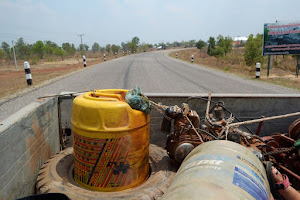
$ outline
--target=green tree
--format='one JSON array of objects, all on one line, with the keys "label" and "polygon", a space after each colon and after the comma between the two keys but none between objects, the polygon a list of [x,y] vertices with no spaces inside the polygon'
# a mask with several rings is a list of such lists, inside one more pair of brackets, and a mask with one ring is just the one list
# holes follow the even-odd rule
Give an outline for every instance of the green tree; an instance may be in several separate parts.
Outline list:
[{"label": "green tree", "polygon": [[132,43],[135,43],[136,45],[136,47],[139,43],[140,39],[136,36],[132,38]]},{"label": "green tree", "polygon": [[110,55],[111,49],[111,45],[109,44],[107,44],[105,48],[105,49],[108,55],[109,53]]},{"label": "green tree", "polygon": [[216,43],[215,38],[214,37],[210,37],[208,41],[209,45],[208,46],[207,55],[208,53],[211,57],[213,54],[213,50],[215,49]]},{"label": "green tree", "polygon": [[100,45],[99,44],[95,42],[92,46],[92,50],[94,53],[100,51]]},{"label": "green tree", "polygon": [[5,59],[6,58],[6,54],[4,50],[2,49],[0,49],[0,59]]},{"label": "green tree", "polygon": [[33,48],[32,48],[34,53],[39,56],[40,59],[43,59],[45,46],[43,42],[41,41],[37,41],[34,45],[33,43]]},{"label": "green tree", "polygon": [[48,41],[44,41],[45,48],[44,46],[45,54],[50,58],[52,58],[54,54],[55,50],[58,46],[57,44],[49,40]]},{"label": "green tree", "polygon": [[131,42],[130,42],[128,43],[127,44],[128,48],[133,54],[137,49],[137,47],[135,43]]},{"label": "green tree", "polygon": [[188,47],[194,47],[196,45],[196,41],[195,40],[191,40],[189,41],[188,42]]},{"label": "green tree", "polygon": [[139,39],[136,35],[134,38],[133,36],[131,43],[128,43],[128,46],[132,53],[136,52],[139,42]]},{"label": "green tree", "polygon": [[45,47],[46,46],[50,46],[54,48],[58,47],[58,45],[56,43],[49,40],[45,41],[44,42]]},{"label": "green tree", "polygon": [[247,65],[249,66],[253,65],[257,62],[263,63],[262,48],[263,39],[263,35],[261,34],[257,34],[255,38],[252,33],[249,37],[247,42],[245,46],[244,58]]},{"label": "green tree", "polygon": [[4,42],[2,42],[1,47],[5,53],[6,54],[6,58],[11,59],[12,59],[12,55],[10,45],[8,43]]},{"label": "green tree", "polygon": [[200,40],[196,43],[196,47],[201,50],[203,48],[207,45],[206,44],[203,40]]},{"label": "green tree", "polygon": [[25,43],[23,38],[21,36],[17,41],[15,45],[15,47],[16,53],[18,58],[25,59],[29,59],[31,55],[32,49],[32,45],[27,44]]},{"label": "green tree", "polygon": [[146,50],[149,49],[149,45],[144,43],[142,43],[139,47],[139,51],[144,52],[148,51]]},{"label": "green tree", "polygon": [[[181,44],[179,42],[175,41],[174,41],[172,46],[177,47],[179,47]],[[150,46],[150,48],[151,48],[151,47]]]},{"label": "green tree", "polygon": [[74,45],[74,44],[67,43],[63,43],[62,45],[62,49],[66,52],[66,54],[73,56],[75,54],[76,50],[75,46]]},{"label": "green tree", "polygon": [[64,57],[66,53],[62,48],[63,47],[57,47],[55,48],[53,53],[57,56],[60,56],[63,61],[64,59]]},{"label": "green tree", "polygon": [[113,44],[111,47],[112,52],[114,53],[118,53],[120,48],[120,46]]},{"label": "green tree", "polygon": [[224,38],[222,35],[219,35],[217,38],[217,48],[220,49],[219,51],[221,56],[227,55],[227,53],[230,53],[232,49],[232,42],[233,42],[232,38],[228,36]]},{"label": "green tree", "polygon": [[121,45],[123,51],[127,52],[129,48],[128,45],[128,43],[126,43],[122,42]]},{"label": "green tree", "polygon": [[100,47],[100,52],[103,53],[105,52],[105,48],[104,47]]}]

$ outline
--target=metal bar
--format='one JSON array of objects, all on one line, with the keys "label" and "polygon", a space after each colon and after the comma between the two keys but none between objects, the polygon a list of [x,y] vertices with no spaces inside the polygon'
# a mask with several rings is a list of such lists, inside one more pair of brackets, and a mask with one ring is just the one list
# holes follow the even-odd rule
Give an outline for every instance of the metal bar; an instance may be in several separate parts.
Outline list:
[{"label": "metal bar", "polygon": [[[259,123],[256,133],[257,136],[259,136],[263,123],[263,121]],[[262,118],[265,118],[265,116],[262,116]]]},{"label": "metal bar", "polygon": [[295,112],[297,113],[294,113],[283,115],[276,116],[270,117],[265,118],[261,119],[252,120],[241,122],[229,124],[228,127],[233,127],[242,125],[247,124],[256,123],[264,121],[268,121],[271,120],[284,118],[288,117],[299,116],[300,114],[300,112]]},{"label": "metal bar", "polygon": [[269,77],[270,66],[271,62],[271,56],[269,54],[268,59],[268,66],[267,73],[267,77]]},{"label": "metal bar", "polygon": [[278,167],[279,167],[285,171],[289,174],[296,178],[296,180],[297,178],[299,182],[300,180],[300,176],[299,176],[290,170],[283,166],[279,164],[278,163]]}]

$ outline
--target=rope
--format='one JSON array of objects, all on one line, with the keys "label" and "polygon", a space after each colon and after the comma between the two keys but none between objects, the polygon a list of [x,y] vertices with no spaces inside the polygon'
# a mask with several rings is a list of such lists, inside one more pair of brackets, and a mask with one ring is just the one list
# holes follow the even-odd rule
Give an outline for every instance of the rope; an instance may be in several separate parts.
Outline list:
[{"label": "rope", "polygon": [[241,122],[230,124],[229,123],[228,127],[239,127],[237,126],[248,124],[255,123],[259,122],[272,120],[285,118],[289,117],[296,116],[300,115],[300,112],[295,112],[297,113],[293,113],[282,115],[270,117],[260,119],[252,120]]},{"label": "rope", "polygon": [[153,101],[149,100],[149,102],[153,105],[156,110],[166,117],[167,117],[165,114],[165,112],[161,110],[165,110],[169,107],[161,104],[156,103]]},{"label": "rope", "polygon": [[186,116],[185,117],[189,122],[193,129],[196,133],[202,143],[204,143],[203,139],[202,138],[196,129],[193,125],[189,118]]}]

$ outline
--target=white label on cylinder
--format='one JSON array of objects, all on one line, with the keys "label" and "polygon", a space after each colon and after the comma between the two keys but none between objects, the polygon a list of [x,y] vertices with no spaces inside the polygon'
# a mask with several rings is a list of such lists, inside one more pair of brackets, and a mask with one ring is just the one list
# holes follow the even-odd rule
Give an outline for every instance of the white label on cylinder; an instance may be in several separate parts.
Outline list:
[{"label": "white label on cylinder", "polygon": [[256,76],[260,76],[260,72],[256,72]]},{"label": "white label on cylinder", "polygon": [[30,74],[26,74],[26,79],[32,79],[32,75]]},{"label": "white label on cylinder", "polygon": [[24,69],[30,69],[30,65],[29,62],[25,61],[24,64]]}]

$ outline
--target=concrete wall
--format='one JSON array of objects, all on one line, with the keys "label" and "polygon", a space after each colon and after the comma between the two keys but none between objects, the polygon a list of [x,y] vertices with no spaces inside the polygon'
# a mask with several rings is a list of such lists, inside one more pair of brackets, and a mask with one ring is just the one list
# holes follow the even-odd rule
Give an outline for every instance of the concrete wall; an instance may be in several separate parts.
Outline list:
[{"label": "concrete wall", "polygon": [[36,102],[29,105],[5,120],[1,122],[0,129],[0,198],[1,200],[21,198],[25,196],[32,195],[35,191],[35,185],[38,172],[43,163],[60,150],[58,120],[58,108],[56,99],[52,98],[42,102]]}]

